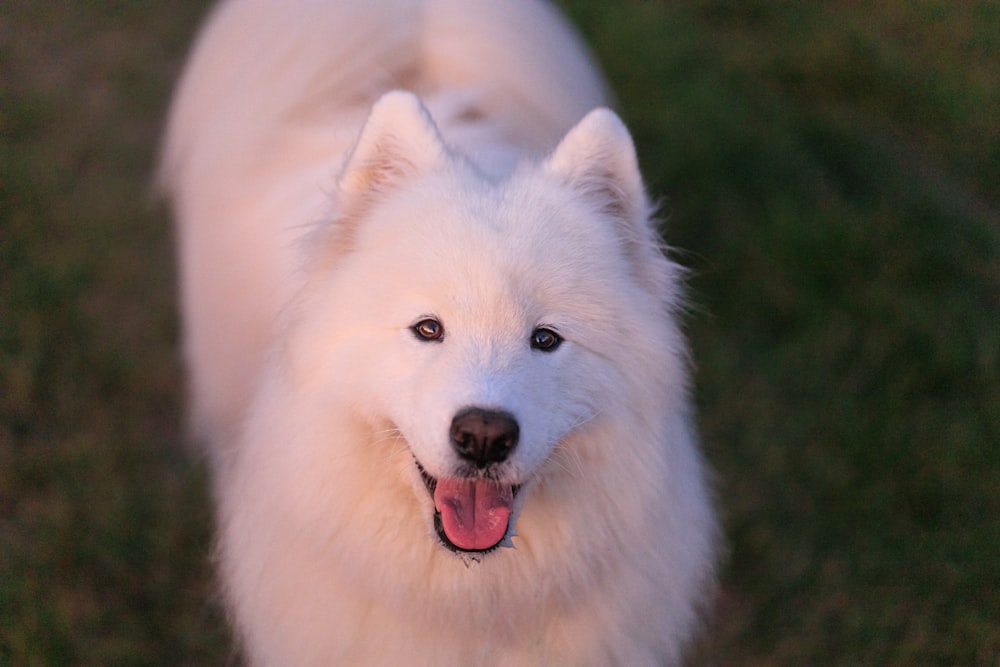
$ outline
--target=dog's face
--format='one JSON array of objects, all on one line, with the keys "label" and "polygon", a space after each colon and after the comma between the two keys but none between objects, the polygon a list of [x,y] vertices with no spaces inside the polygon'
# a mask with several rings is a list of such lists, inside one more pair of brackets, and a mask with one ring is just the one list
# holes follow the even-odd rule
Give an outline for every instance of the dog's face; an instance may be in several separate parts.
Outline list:
[{"label": "dog's face", "polygon": [[377,219],[359,232],[357,253],[344,267],[367,292],[373,308],[367,328],[384,334],[385,343],[372,350],[372,372],[365,377],[372,399],[412,452],[423,496],[432,503],[435,526],[443,544],[458,551],[489,551],[509,537],[516,500],[560,441],[575,428],[589,422],[600,412],[603,387],[614,386],[607,363],[588,345],[606,300],[587,287],[591,280],[581,256],[593,255],[593,248],[557,247],[546,255],[544,239],[559,222],[537,210],[503,201],[511,189],[482,183],[478,192],[457,192],[451,173],[424,178],[420,188],[390,198],[371,212]]},{"label": "dog's face", "polygon": [[553,453],[574,431],[598,424],[602,412],[623,398],[608,390],[628,384],[618,377],[623,346],[637,334],[630,313],[651,308],[649,284],[667,264],[645,233],[646,206],[629,137],[610,111],[593,114],[570,133],[545,163],[521,168],[503,182],[491,181],[466,162],[448,153],[423,109],[412,96],[396,92],[382,99],[376,106],[341,180],[342,208],[338,225],[323,242],[334,257],[316,262],[329,279],[332,326],[348,355],[359,408],[392,437],[379,436],[389,449],[403,442],[412,456],[409,479],[442,545],[459,553],[475,555],[509,543],[517,515],[537,480],[547,474],[573,474],[573,452],[553,463]]}]

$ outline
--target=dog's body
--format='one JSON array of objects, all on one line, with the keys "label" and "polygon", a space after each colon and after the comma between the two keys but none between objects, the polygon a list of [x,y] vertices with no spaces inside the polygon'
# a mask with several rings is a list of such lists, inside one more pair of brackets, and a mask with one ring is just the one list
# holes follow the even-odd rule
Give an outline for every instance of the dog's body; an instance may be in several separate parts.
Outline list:
[{"label": "dog's body", "polygon": [[713,579],[716,528],[691,427],[685,345],[674,317],[679,305],[678,269],[661,254],[628,132],[604,104],[602,80],[561,18],[547,5],[499,0],[228,1],[217,10],[198,43],[176,96],[168,131],[162,176],[179,218],[182,302],[194,428],[210,445],[219,509],[220,570],[228,605],[250,661],[256,665],[401,664],[412,665],[656,665],[677,663]]}]

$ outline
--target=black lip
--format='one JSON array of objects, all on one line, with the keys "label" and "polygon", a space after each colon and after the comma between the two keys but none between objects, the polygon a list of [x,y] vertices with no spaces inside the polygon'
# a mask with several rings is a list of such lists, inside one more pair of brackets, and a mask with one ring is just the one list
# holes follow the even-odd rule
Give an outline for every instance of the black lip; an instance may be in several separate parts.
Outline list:
[{"label": "black lip", "polygon": [[[442,545],[453,552],[459,554],[483,554],[490,553],[498,549],[503,540],[506,536],[494,545],[484,549],[464,549],[453,544],[448,538],[443,528],[441,514],[435,507],[434,516],[434,525],[435,531]],[[437,479],[427,473],[418,460],[414,459],[415,464],[420,474],[421,478],[431,497],[433,504],[433,499],[437,484]],[[515,499],[522,485],[512,485],[512,492]]]}]

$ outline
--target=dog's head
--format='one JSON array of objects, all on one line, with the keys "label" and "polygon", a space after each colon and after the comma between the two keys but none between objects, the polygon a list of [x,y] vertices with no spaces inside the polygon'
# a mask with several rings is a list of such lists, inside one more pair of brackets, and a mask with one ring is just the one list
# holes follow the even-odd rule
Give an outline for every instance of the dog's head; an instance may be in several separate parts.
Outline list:
[{"label": "dog's head", "polygon": [[350,385],[353,408],[377,428],[370,447],[385,459],[405,442],[408,473],[428,521],[444,546],[472,557],[510,543],[516,517],[530,497],[531,487],[551,475],[586,475],[579,453],[564,446],[576,432],[597,427],[607,414],[628,415],[637,393],[629,388],[661,380],[637,378],[658,367],[664,313],[675,306],[676,269],[664,257],[649,223],[649,210],[630,137],[618,117],[606,109],[589,113],[542,162],[521,165],[502,180],[490,177],[446,145],[422,104],[411,94],[394,91],[377,102],[339,179],[336,221],[312,239],[311,294],[329,304],[326,320],[316,327],[313,347],[336,346],[339,381]]}]

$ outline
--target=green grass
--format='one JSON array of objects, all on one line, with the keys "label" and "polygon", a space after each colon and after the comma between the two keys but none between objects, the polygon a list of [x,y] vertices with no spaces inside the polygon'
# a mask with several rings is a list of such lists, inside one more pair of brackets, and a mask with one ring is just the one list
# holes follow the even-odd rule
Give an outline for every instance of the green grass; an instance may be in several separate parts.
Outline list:
[{"label": "green grass", "polygon": [[[698,661],[719,665],[1000,665],[1000,11],[993,2],[817,3],[689,0],[617,3],[565,1],[613,81],[652,189],[664,199],[665,235],[694,273],[690,284],[697,309],[688,322],[698,366],[698,403],[705,447],[714,467],[730,546],[720,604]],[[210,583],[210,523],[203,468],[180,447],[180,389],[170,227],[163,210],[150,198],[149,177],[170,85],[204,4],[11,0],[0,5],[0,665],[224,665],[231,651]]]}]

